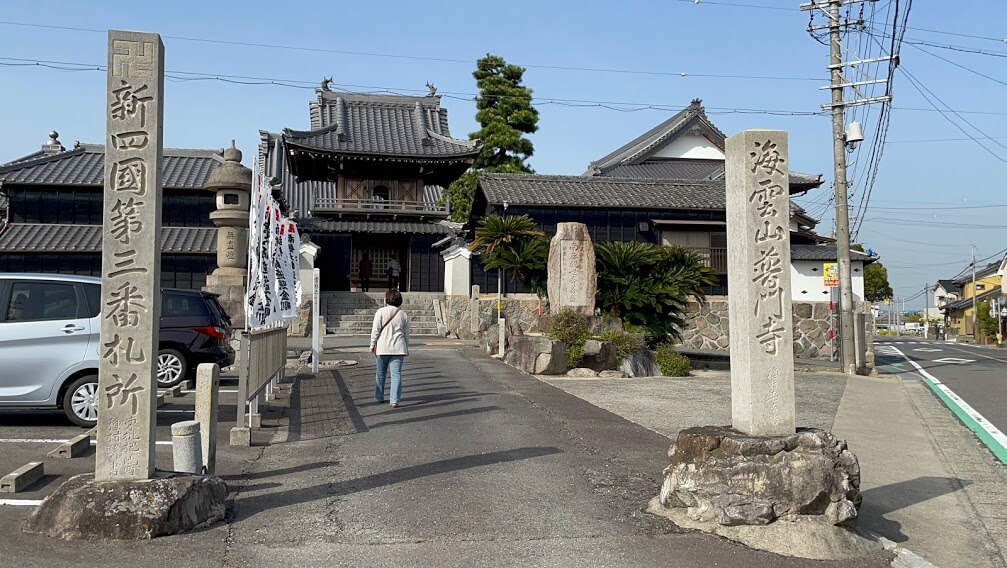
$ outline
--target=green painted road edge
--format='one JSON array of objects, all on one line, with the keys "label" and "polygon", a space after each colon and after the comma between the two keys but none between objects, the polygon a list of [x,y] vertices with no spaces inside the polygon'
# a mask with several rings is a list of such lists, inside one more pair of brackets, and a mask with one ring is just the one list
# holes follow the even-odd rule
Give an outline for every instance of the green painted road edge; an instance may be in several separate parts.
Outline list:
[{"label": "green painted road edge", "polygon": [[896,348],[892,348],[915,368],[927,386],[964,425],[976,435],[1001,463],[1007,465],[1007,445],[1000,441],[985,427],[972,414],[979,417],[1002,437],[1004,435],[976,411],[969,406],[947,387],[936,378],[931,375],[918,364]]}]

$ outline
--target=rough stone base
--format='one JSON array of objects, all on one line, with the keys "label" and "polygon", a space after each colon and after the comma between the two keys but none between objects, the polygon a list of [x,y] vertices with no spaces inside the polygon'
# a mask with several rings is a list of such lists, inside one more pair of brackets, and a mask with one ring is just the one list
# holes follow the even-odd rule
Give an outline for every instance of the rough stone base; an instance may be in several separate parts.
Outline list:
[{"label": "rough stone base", "polygon": [[553,375],[562,374],[567,371],[567,364],[565,344],[561,341],[542,336],[517,336],[511,338],[510,347],[504,358],[505,362],[530,374],[538,374]]},{"label": "rough stone base", "polygon": [[824,522],[818,516],[798,516],[789,521],[780,521],[764,526],[727,526],[709,522],[695,521],[683,508],[669,508],[662,505],[659,497],[655,497],[649,503],[647,511],[653,514],[665,517],[679,527],[703,531],[743,544],[751,548],[788,556],[818,560],[844,560],[868,557],[884,553],[882,544],[851,529]]},{"label": "rough stone base", "polygon": [[140,540],[186,532],[211,525],[224,518],[227,487],[222,480],[213,476],[175,475],[149,480],[95,482],[91,473],[72,477],[47,497],[29,518],[25,530],[68,540]]},{"label": "rough stone base", "polygon": [[857,457],[847,450],[846,443],[825,430],[801,429],[789,436],[749,436],[728,427],[706,426],[682,430],[668,452],[672,463],[664,470],[665,479],[660,495],[660,505],[670,508],[680,508],[694,521],[730,526],[747,525],[767,525],[779,519],[792,520],[800,516],[818,516],[821,522],[834,525],[848,524],[855,520],[861,500],[859,491],[860,473]]}]

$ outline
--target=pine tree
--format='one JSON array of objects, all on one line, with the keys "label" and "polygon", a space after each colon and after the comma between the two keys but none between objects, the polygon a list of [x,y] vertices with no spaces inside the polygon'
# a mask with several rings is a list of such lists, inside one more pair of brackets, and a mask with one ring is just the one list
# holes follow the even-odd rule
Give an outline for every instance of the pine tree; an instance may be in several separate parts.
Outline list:
[{"label": "pine tree", "polygon": [[453,220],[461,222],[468,220],[479,174],[483,172],[510,173],[532,173],[526,161],[533,155],[533,143],[524,136],[537,131],[538,113],[532,106],[532,90],[521,84],[525,68],[507,63],[502,57],[489,54],[477,61],[477,68],[473,73],[479,92],[476,102],[477,109],[476,118],[481,126],[480,130],[470,134],[470,139],[482,140],[482,149],[469,170],[447,188]]}]

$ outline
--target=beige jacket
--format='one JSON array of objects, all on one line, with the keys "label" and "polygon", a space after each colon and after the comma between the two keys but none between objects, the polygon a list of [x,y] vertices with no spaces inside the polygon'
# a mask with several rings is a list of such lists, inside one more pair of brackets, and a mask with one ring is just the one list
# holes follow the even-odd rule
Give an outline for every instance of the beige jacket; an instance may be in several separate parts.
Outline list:
[{"label": "beige jacket", "polygon": [[408,355],[409,331],[409,318],[405,311],[400,310],[396,316],[397,307],[391,306],[386,306],[379,309],[375,314],[372,326],[370,345],[377,355]]}]

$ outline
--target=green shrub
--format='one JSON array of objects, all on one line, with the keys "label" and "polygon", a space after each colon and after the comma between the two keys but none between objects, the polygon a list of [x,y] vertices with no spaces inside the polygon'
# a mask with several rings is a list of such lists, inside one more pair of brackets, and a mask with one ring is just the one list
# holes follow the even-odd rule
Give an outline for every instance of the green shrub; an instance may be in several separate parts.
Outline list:
[{"label": "green shrub", "polygon": [[569,309],[564,309],[551,318],[547,332],[550,337],[564,341],[566,348],[566,355],[569,368],[575,368],[579,366],[583,357],[583,350],[585,342],[590,337],[587,316]]},{"label": "green shrub", "polygon": [[673,377],[680,377],[689,375],[691,368],[691,364],[688,358],[678,353],[672,344],[667,343],[657,346],[656,353],[656,359],[663,375]]},{"label": "green shrub", "polygon": [[620,365],[624,359],[639,351],[647,348],[646,334],[641,332],[613,331],[609,331],[602,334],[599,339],[603,341],[611,342],[616,350],[617,361]]}]

